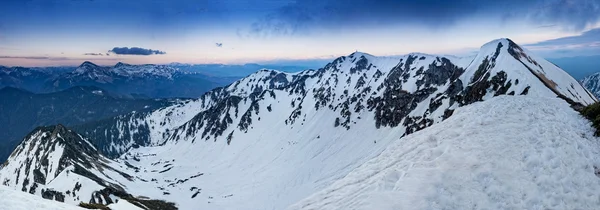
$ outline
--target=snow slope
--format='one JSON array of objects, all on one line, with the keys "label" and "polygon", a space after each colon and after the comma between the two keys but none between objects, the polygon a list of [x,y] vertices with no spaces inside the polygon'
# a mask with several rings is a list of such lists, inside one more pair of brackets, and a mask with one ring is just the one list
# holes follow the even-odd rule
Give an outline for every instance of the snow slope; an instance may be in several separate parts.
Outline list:
[{"label": "snow slope", "polygon": [[20,191],[16,191],[0,185],[0,210],[51,210],[81,210],[84,209],[73,205],[65,204],[49,200]]},{"label": "snow slope", "polygon": [[581,82],[582,85],[586,88],[593,94],[597,97],[600,97],[600,73],[595,73],[584,78]]},{"label": "snow slope", "polygon": [[107,206],[109,208],[112,210],[140,210],[142,209],[132,204],[125,200],[121,199],[122,200],[119,200],[114,203]]},{"label": "snow slope", "polygon": [[293,205],[289,209],[454,209],[598,209],[600,205],[600,177],[598,173],[600,165],[600,144],[588,122],[561,99],[517,96],[513,97],[501,96],[458,109],[454,116],[443,122],[394,142],[383,153],[367,162],[326,188]]}]

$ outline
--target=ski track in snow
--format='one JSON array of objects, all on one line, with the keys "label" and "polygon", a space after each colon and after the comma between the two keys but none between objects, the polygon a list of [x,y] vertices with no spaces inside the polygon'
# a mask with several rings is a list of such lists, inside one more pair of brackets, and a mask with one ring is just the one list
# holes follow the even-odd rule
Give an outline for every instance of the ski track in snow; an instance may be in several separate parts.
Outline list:
[{"label": "ski track in snow", "polygon": [[501,96],[458,109],[453,117],[422,131],[417,132],[391,144],[382,154],[370,160],[330,186],[293,205],[287,209],[493,209],[597,209],[600,205],[600,178],[596,176],[594,168],[600,165],[600,146],[589,123],[563,101],[559,99],[516,96]]}]

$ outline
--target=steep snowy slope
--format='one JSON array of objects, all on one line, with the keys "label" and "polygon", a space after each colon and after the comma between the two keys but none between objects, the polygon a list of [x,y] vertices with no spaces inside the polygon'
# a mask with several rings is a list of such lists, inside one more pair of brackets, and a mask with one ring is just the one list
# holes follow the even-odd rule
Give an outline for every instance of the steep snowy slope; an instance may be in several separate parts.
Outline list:
[{"label": "steep snowy slope", "polygon": [[500,39],[484,45],[476,57],[470,59],[429,55],[416,53],[398,57],[378,57],[358,52],[337,59],[323,68],[291,74],[273,70],[261,70],[226,87],[213,90],[195,100],[187,100],[155,111],[135,113],[72,128],[87,138],[102,154],[114,159],[110,166],[136,178],[131,181],[123,181],[113,175],[101,179],[111,183],[115,181],[130,194],[175,202],[182,209],[282,209],[332,184],[362,164],[378,155],[389,145],[410,134],[451,118],[455,109],[502,95],[525,95],[533,97],[558,97],[567,106],[579,107],[596,101],[576,81],[542,59],[531,55],[508,39]]},{"label": "steep snowy slope", "polygon": [[600,73],[595,73],[584,78],[581,82],[582,85],[593,94],[597,97],[600,97]]},{"label": "steep snowy slope", "polygon": [[[11,155],[0,171],[0,179],[3,185],[41,196],[48,199],[77,204],[81,201],[90,201],[92,192],[101,190],[105,187],[110,187],[122,190],[122,186],[115,184],[132,178],[131,176],[116,170],[110,166],[112,161],[102,158],[91,144],[78,135],[62,126],[62,125],[38,128],[24,139]],[[111,175],[117,175],[113,183],[107,183],[99,178],[96,183],[85,176],[90,173],[108,180],[112,180]],[[111,171],[110,177],[105,174]]]},{"label": "steep snowy slope", "polygon": [[[467,69],[467,73],[463,75],[464,81],[470,81],[465,79],[469,77],[471,82],[483,78],[489,73],[493,76],[494,74],[498,76],[504,75],[503,70],[508,74],[505,80],[510,81],[505,85],[508,87],[515,86],[519,86],[519,81],[537,87],[540,83],[548,88],[533,88],[532,91],[536,91],[536,95],[558,96],[571,102],[577,102],[584,105],[595,102],[597,99],[567,73],[558,67],[542,58],[522,48],[510,40],[504,39],[491,42],[484,45],[477,57],[473,62],[484,64],[491,68],[482,71],[481,66],[471,66]],[[495,49],[493,57],[480,52],[491,52]]]},{"label": "steep snowy slope", "polygon": [[0,210],[34,210],[38,209],[49,210],[83,210],[83,208],[77,207],[72,205],[64,204],[43,199],[37,196],[31,195],[24,192],[16,191],[5,187],[0,185]]},{"label": "steep snowy slope", "polygon": [[[0,172],[0,180],[3,185],[48,199],[77,205],[81,202],[108,204],[113,202],[120,197],[130,199],[134,199],[127,192],[127,186],[134,182],[141,182],[143,181],[128,174],[131,169],[126,165],[115,162],[102,156],[92,144],[74,132],[60,125],[47,127],[41,127],[35,130],[24,139],[2,166]],[[135,200],[143,203],[144,201]]]},{"label": "steep snowy slope", "polygon": [[288,209],[376,209],[380,210],[391,209],[598,209],[600,205],[600,143],[587,121],[560,99],[518,96],[512,97],[503,96],[457,109],[454,116],[443,122],[394,142],[385,151],[326,188],[293,205]]}]

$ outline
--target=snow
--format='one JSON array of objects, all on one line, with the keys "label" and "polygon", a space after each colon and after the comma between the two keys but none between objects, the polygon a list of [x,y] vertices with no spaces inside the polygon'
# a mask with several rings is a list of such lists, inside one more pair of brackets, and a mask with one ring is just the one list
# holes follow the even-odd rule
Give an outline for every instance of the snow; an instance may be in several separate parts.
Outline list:
[{"label": "snow", "polygon": [[136,65],[132,65],[121,63],[116,64],[111,70],[121,76],[130,77],[139,77],[154,76],[159,77],[172,78],[175,73],[180,73],[180,70],[167,65],[156,65],[152,64]]},{"label": "snow", "polygon": [[41,198],[41,197],[33,195],[23,192],[10,189],[4,186],[0,185],[0,210],[34,210],[38,209],[51,210],[77,210],[84,209],[79,207]]},{"label": "snow", "polygon": [[103,95],[103,91],[101,90],[95,90],[91,92],[94,94],[99,95]]},{"label": "snow", "polygon": [[584,78],[581,82],[582,85],[589,90],[589,92],[593,93],[593,95],[597,97],[600,96],[600,73],[595,73]]},{"label": "snow", "polygon": [[140,210],[142,209],[134,205],[123,199],[119,199],[116,203],[111,204],[106,207],[110,208],[112,210]]},{"label": "snow", "polygon": [[63,147],[60,143],[56,143],[58,144],[54,147],[54,151],[52,153],[48,154],[48,160],[49,168],[46,179],[47,182],[51,182],[55,177],[56,172],[59,168],[60,162],[60,158],[62,157],[64,150],[64,145]]},{"label": "snow", "polygon": [[[588,105],[598,100],[592,95],[572,77],[567,73],[558,67],[546,60],[525,49],[521,51],[517,48],[513,49],[518,53],[524,53],[519,59],[515,59],[508,51],[510,44],[510,40],[506,39],[498,39],[487,43],[480,48],[480,51],[461,78],[462,81],[471,81],[474,74],[479,68],[484,59],[491,59],[496,52],[497,46],[502,45],[499,49],[499,54],[495,60],[494,67],[488,70],[492,76],[499,72],[503,71],[508,73],[508,80],[512,81],[512,87],[507,91],[515,91],[515,93],[520,93],[528,86],[532,87],[529,93],[535,92],[534,95],[541,95],[550,97],[556,95],[556,92],[584,105]],[[518,78],[520,84],[515,84]]]},{"label": "snow", "polygon": [[528,96],[502,96],[457,109],[454,116],[443,122],[394,142],[379,155],[354,170],[344,177],[324,189],[289,207],[288,209],[499,209],[597,209],[600,205],[600,178],[594,174],[594,168],[600,166],[600,145],[587,121],[560,99]]}]

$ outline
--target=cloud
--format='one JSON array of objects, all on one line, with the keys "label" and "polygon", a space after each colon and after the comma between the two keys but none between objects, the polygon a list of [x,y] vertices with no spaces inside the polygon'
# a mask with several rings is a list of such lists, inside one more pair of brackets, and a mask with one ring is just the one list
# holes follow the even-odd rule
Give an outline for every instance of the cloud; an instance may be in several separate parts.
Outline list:
[{"label": "cloud", "polygon": [[[18,59],[37,60],[48,60],[55,61],[74,60],[81,60],[81,58],[61,57],[41,56],[0,56],[0,59]],[[94,60],[118,60],[115,58],[98,58]]]},{"label": "cloud", "polygon": [[460,21],[470,18],[486,18],[499,21],[506,20],[526,21],[544,26],[557,25],[561,28],[571,30],[581,30],[590,25],[600,21],[600,0],[506,0],[502,1],[490,0],[457,0],[453,1],[441,0],[422,0],[418,1],[410,0],[295,0],[271,13],[264,15],[257,21],[251,24],[248,34],[252,36],[293,35],[303,35],[322,30],[333,30],[350,27],[361,28],[374,26],[405,25],[417,24],[435,28],[448,27]]},{"label": "cloud", "polygon": [[223,45],[223,43],[215,43],[216,47],[222,47]]},{"label": "cloud", "polygon": [[525,45],[524,46],[529,49],[537,52],[546,57],[567,57],[571,56],[592,55],[600,55],[600,28],[597,28],[586,31],[579,35],[575,36],[571,36],[554,39],[531,44]]},{"label": "cloud", "polygon": [[597,29],[592,29],[585,32],[580,35],[574,36],[564,37],[556,39],[548,40],[528,45],[529,46],[538,46],[559,45],[564,45],[583,44],[596,42],[600,42],[600,28],[595,28]]},{"label": "cloud", "polygon": [[557,0],[545,1],[537,0],[541,2],[541,4],[537,4],[538,7],[533,10],[529,16],[530,20],[546,23],[552,23],[559,24],[564,28],[575,30],[581,30],[587,27],[600,21],[600,1],[596,0]]},{"label": "cloud", "polygon": [[[84,53],[84,55],[93,56],[104,56],[104,54],[102,53]],[[108,56],[108,53],[107,54]]]},{"label": "cloud", "polygon": [[158,50],[147,49],[143,48],[135,47],[128,48],[130,47],[114,47],[113,49],[109,51],[115,54],[122,55],[147,55],[162,54],[166,54],[166,52]]},{"label": "cloud", "polygon": [[558,25],[556,24],[552,24],[548,25],[542,25],[535,27],[538,28],[550,28],[555,27]]},{"label": "cloud", "polygon": [[[0,56],[0,59],[24,59],[41,60],[46,60],[51,58],[52,57],[42,56]],[[61,59],[65,57],[63,57],[57,57],[54,59]]]}]

